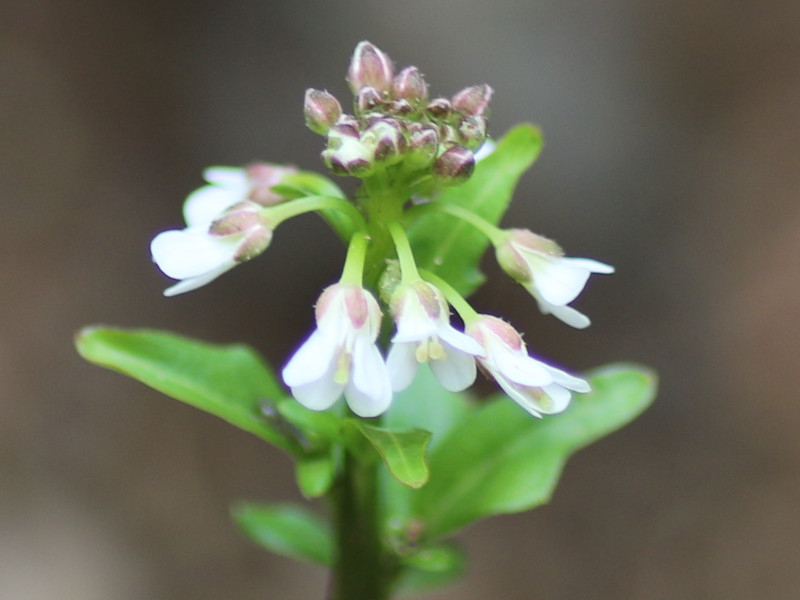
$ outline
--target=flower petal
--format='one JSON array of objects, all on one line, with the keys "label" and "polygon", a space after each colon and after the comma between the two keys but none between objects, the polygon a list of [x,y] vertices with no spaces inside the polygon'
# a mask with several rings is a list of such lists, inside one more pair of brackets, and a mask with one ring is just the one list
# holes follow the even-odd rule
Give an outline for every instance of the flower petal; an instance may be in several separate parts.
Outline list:
[{"label": "flower petal", "polygon": [[219,217],[224,210],[246,198],[246,185],[231,187],[223,187],[215,185],[209,185],[200,188],[189,195],[184,203],[183,210],[184,219],[189,227],[206,227]]},{"label": "flower petal", "polygon": [[224,264],[217,268],[202,275],[185,279],[163,291],[164,296],[170,297],[194,290],[207,284],[234,267],[238,263],[231,261],[228,263]]},{"label": "flower petal", "polygon": [[533,271],[533,283],[541,297],[548,303],[558,306],[566,305],[577,297],[585,286],[591,272],[583,267],[570,265],[566,259],[548,259],[543,261],[538,261]]},{"label": "flower petal", "polygon": [[184,279],[199,276],[218,269],[222,266],[230,263],[235,255],[238,238],[232,237],[222,238],[210,236],[207,232],[201,229],[187,229],[183,230],[173,230],[160,233],[151,241],[151,252],[153,259],[165,274],[174,279]]},{"label": "flower petal", "polygon": [[350,407],[357,415],[364,417],[372,417],[381,414],[387,410],[392,400],[392,392],[388,369],[384,360],[375,344],[365,336],[356,340],[353,350],[351,379],[345,390],[345,396]]},{"label": "flower petal", "polygon": [[335,339],[317,328],[294,354],[282,371],[282,377],[285,383],[290,387],[302,386],[323,378],[330,373],[331,379],[336,366],[336,361],[339,349]]},{"label": "flower petal", "polygon": [[386,362],[393,391],[398,392],[409,386],[412,382],[418,369],[419,364],[415,355],[416,343],[400,343],[394,342],[390,350]]},{"label": "flower petal", "polygon": [[206,168],[203,172],[203,177],[207,182],[227,187],[240,186],[247,186],[247,176],[245,170],[238,167],[213,166]]},{"label": "flower petal", "polygon": [[567,306],[557,306],[547,303],[538,296],[534,295],[538,303],[540,309],[543,314],[551,314],[565,323],[577,329],[584,329],[592,323],[588,317],[574,308]]},{"label": "flower petal", "polygon": [[331,407],[341,395],[345,385],[337,384],[334,380],[332,370],[330,376],[321,378],[315,381],[298,386],[291,387],[292,394],[297,401],[310,410],[320,411],[325,410]]},{"label": "flower petal", "polygon": [[475,380],[477,373],[474,355],[456,349],[445,343],[444,345],[446,356],[444,359],[429,361],[429,365],[432,371],[442,386],[446,389],[453,392],[459,392],[469,387]]}]

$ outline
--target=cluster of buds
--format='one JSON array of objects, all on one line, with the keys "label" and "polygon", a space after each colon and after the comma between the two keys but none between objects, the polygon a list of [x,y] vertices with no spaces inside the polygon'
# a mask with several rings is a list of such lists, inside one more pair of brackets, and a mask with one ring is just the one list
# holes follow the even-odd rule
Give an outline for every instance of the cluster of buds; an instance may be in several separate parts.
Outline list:
[{"label": "cluster of buds", "polygon": [[486,141],[488,111],[492,90],[487,84],[467,87],[449,99],[442,97],[430,98],[427,85],[419,69],[411,65],[396,74],[390,58],[371,43],[364,41],[357,46],[351,61],[347,79],[354,96],[353,114],[345,114],[338,100],[330,92],[307,89],[304,109],[306,124],[313,131],[327,137],[326,149],[322,153],[323,162],[336,174],[367,178],[379,168],[393,167],[403,179],[414,180],[430,174],[442,183],[461,183],[470,177],[475,167],[475,153]]}]

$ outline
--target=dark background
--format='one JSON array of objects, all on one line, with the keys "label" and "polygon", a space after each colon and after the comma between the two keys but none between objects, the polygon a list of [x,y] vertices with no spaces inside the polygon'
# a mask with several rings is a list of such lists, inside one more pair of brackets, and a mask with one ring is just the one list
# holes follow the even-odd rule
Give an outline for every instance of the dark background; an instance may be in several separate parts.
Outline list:
[{"label": "dark background", "polygon": [[73,332],[89,323],[168,328],[215,342],[246,341],[279,366],[312,326],[312,305],[322,287],[338,277],[344,250],[325,226],[311,215],[282,226],[266,255],[185,296],[167,299],[160,294],[168,282],[149,261],[148,242],[160,229],[181,227],[180,205],[208,165],[270,160],[320,171],[321,139],[303,128],[301,105],[306,87],[326,88],[344,99],[347,62],[357,41],[369,38],[402,65],[419,65],[435,94],[449,95],[470,84],[488,82],[496,89],[491,130],[497,137],[517,122],[531,120],[542,126],[548,143],[538,164],[525,176],[504,224],[530,228],[558,240],[570,255],[598,258],[616,266],[615,276],[594,278],[579,304],[595,324],[579,332],[539,314],[529,296],[485,261],[492,279],[474,299],[479,309],[508,316],[537,354],[577,371],[620,359],[654,365],[663,381],[654,407],[634,424],[573,458],[551,504],[534,512],[482,522],[462,535],[473,564],[468,580],[430,599],[532,598],[697,599],[795,598],[800,587],[798,344],[800,340],[800,69],[800,3],[708,0],[574,1],[237,2],[8,0],[0,4],[0,324],[0,599],[165,600],[322,598],[325,573],[257,550],[233,529],[226,511],[234,499],[285,500],[297,497],[288,460],[247,434],[76,357]]}]

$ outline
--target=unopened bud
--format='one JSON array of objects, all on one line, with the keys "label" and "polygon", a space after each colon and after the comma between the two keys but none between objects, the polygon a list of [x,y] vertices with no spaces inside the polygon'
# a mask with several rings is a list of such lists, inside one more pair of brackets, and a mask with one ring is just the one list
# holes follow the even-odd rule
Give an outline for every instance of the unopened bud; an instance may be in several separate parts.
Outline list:
[{"label": "unopened bud", "polygon": [[427,86],[422,75],[416,67],[410,66],[402,70],[395,78],[392,85],[392,94],[395,99],[403,99],[412,104],[420,104],[426,102],[428,98],[428,91]]},{"label": "unopened bud", "polygon": [[444,152],[434,163],[434,170],[437,175],[448,183],[461,183],[467,180],[472,175],[475,165],[474,157],[471,151],[464,147],[459,145],[454,145]]},{"label": "unopened bud", "polygon": [[452,97],[452,107],[456,110],[465,115],[482,116],[488,116],[489,103],[493,93],[493,89],[485,84],[467,87]]},{"label": "unopened bud", "polygon": [[263,226],[255,228],[246,235],[239,245],[237,251],[233,257],[235,261],[242,262],[253,259],[264,252],[270,244],[273,236],[272,229]]},{"label": "unopened bud", "polygon": [[222,215],[212,222],[209,228],[209,234],[216,236],[222,237],[244,233],[262,224],[261,215],[261,207],[249,201],[242,201],[228,208]]},{"label": "unopened bud", "polygon": [[476,150],[482,145],[486,138],[487,132],[487,121],[486,117],[480,116],[474,116],[470,115],[463,118],[459,124],[458,129],[459,135],[464,146],[472,150]]},{"label": "unopened bud", "polygon": [[286,198],[272,191],[272,187],[281,183],[282,178],[286,175],[298,173],[296,169],[292,167],[280,166],[264,163],[255,163],[246,167],[245,172],[251,187],[248,199],[263,206],[271,206],[283,202]]},{"label": "unopened bud", "polygon": [[328,148],[322,152],[322,158],[326,165],[335,173],[341,175],[349,174],[359,176],[368,173],[372,168],[372,151],[362,143],[356,130],[351,125],[337,125],[328,133]]},{"label": "unopened bud", "polygon": [[374,157],[376,161],[393,163],[404,153],[407,147],[407,141],[402,127],[399,121],[392,119],[378,119],[371,124],[362,136],[362,142],[365,146],[374,148]]},{"label": "unopened bud", "polygon": [[368,86],[374,87],[377,91],[382,93],[390,90],[395,70],[389,57],[376,47],[367,41],[362,41],[357,46],[352,57],[347,79],[354,94],[358,93],[363,87]]},{"label": "unopened bud", "polygon": [[405,160],[412,168],[421,168],[429,166],[433,161],[437,155],[439,144],[439,137],[435,127],[431,126],[420,126],[410,130],[408,149]]},{"label": "unopened bud", "polygon": [[383,96],[378,90],[370,86],[365,86],[356,94],[356,105],[358,113],[359,114],[363,115],[372,111],[383,103]]},{"label": "unopened bud", "polygon": [[308,89],[305,94],[304,111],[305,120],[307,127],[316,133],[324,135],[336,122],[342,113],[341,107],[337,99],[331,94],[326,91],[322,91],[313,89]]},{"label": "unopened bud", "polygon": [[426,105],[426,112],[434,119],[443,121],[448,119],[451,113],[452,109],[449,99],[444,98],[436,98]]},{"label": "unopened bud", "polygon": [[390,114],[394,115],[403,116],[413,112],[414,108],[406,99],[402,99],[392,101],[386,105],[386,111]]}]

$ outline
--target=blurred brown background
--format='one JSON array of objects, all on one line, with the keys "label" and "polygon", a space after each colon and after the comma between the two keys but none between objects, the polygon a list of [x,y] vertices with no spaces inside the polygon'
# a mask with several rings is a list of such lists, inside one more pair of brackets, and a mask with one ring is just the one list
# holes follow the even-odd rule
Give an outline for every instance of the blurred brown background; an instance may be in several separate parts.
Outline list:
[{"label": "blurred brown background", "polygon": [[417,64],[436,94],[450,95],[468,84],[488,82],[496,89],[491,128],[496,137],[520,120],[540,123],[548,141],[540,162],[524,179],[506,224],[532,228],[559,241],[572,256],[591,256],[616,265],[617,275],[594,278],[579,305],[595,323],[581,332],[539,315],[530,297],[485,262],[493,277],[474,300],[481,309],[509,316],[538,354],[577,370],[616,360],[633,360],[657,367],[663,382],[657,404],[633,425],[573,458],[551,505],[531,513],[483,522],[464,533],[474,569],[465,582],[430,599],[534,598],[705,599],[796,598],[800,587],[800,406],[797,402],[800,330],[800,3],[708,0],[571,2],[416,0],[401,2],[243,2],[6,0],[0,4],[0,245],[4,257],[0,274],[0,599],[166,600],[322,598],[325,573],[263,552],[242,538],[228,521],[228,504],[240,498],[270,501],[296,498],[288,461],[256,439],[115,374],[82,363],[72,348],[72,335],[86,323],[161,327],[217,342],[245,340],[278,365],[313,324],[311,306],[322,286],[338,277],[343,250],[324,225],[310,216],[283,225],[268,253],[197,292],[166,300],[160,293],[168,283],[149,261],[148,242],[161,229],[181,226],[180,205],[207,165],[272,159],[319,171],[320,139],[303,128],[302,93],[312,85],[345,97],[344,75],[352,48],[362,38],[375,42],[400,65]]}]

